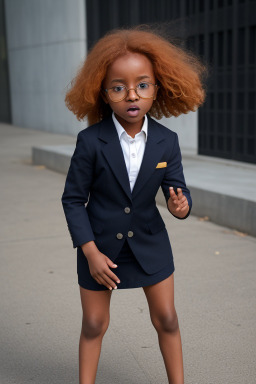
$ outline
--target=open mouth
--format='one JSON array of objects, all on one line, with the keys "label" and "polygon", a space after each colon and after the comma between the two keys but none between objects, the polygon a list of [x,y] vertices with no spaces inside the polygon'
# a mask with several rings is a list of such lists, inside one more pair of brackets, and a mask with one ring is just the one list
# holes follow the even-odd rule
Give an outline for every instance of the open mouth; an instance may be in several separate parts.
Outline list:
[{"label": "open mouth", "polygon": [[133,112],[139,110],[139,107],[135,106],[131,107],[126,111],[132,111]]}]

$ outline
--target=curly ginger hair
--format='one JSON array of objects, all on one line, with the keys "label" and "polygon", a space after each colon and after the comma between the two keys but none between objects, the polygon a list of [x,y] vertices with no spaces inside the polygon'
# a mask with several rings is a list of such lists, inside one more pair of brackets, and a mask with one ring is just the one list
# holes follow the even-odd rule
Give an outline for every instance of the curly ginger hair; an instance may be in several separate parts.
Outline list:
[{"label": "curly ginger hair", "polygon": [[65,99],[66,106],[74,113],[78,120],[83,120],[86,116],[90,125],[96,123],[110,115],[112,111],[108,104],[105,103],[102,97],[102,84],[107,72],[108,66],[117,58],[131,52],[143,54],[151,61],[156,79],[159,86],[157,97],[148,113],[154,118],[159,119],[163,117],[178,116],[183,113],[194,111],[204,102],[206,95],[202,79],[207,70],[206,66],[191,52],[175,45],[155,32],[144,30],[140,26],[128,29],[118,29],[109,32],[95,44],[88,54],[84,62],[71,82],[71,87],[66,94]]}]

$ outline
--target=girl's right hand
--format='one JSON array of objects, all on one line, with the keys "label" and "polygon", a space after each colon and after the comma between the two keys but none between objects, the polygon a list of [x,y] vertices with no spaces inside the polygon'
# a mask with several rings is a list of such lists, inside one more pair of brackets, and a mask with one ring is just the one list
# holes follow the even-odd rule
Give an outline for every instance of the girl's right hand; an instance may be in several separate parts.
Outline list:
[{"label": "girl's right hand", "polygon": [[111,290],[112,290],[112,288],[116,289],[117,287],[115,283],[115,281],[120,284],[120,281],[118,277],[113,273],[109,267],[114,268],[118,266],[112,262],[112,260],[98,250],[94,253],[94,254],[87,258],[91,275],[98,283],[104,285]]}]

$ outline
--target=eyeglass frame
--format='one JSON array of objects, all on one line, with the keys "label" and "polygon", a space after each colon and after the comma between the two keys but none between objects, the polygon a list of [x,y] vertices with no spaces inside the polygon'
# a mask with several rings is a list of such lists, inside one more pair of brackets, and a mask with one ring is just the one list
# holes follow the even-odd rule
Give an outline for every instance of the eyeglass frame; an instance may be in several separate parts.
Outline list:
[{"label": "eyeglass frame", "polygon": [[[148,99],[154,98],[155,94],[153,96],[149,97],[144,97],[140,96],[137,92],[137,86],[136,88],[132,88],[126,89],[128,88],[124,85],[122,85],[126,90],[127,92],[125,96],[121,99],[117,101],[113,101],[107,92],[111,89],[115,88],[117,86],[110,87],[112,88],[104,89],[104,90],[108,95],[111,101],[114,102],[118,102],[122,101],[127,97],[130,90],[134,90],[136,94],[139,98]],[[145,82],[143,83],[150,84],[156,87],[155,89],[155,93],[159,88],[159,85],[157,84],[155,84],[148,82],[143,81]],[[139,82],[138,86],[140,84]]]}]

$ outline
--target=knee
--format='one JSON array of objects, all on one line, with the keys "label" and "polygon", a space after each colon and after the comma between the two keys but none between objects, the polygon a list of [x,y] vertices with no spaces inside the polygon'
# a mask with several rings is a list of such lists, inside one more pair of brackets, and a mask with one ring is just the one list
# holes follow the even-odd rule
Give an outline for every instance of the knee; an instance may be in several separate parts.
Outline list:
[{"label": "knee", "polygon": [[85,338],[90,339],[92,339],[98,337],[103,336],[105,332],[106,332],[109,324],[109,317],[107,318],[95,317],[91,316],[89,317],[84,317],[82,323],[82,334]]},{"label": "knee", "polygon": [[154,326],[157,331],[157,332],[176,333],[179,328],[178,319],[177,314],[175,310],[168,310],[163,313],[158,315],[151,318],[153,326]]}]

